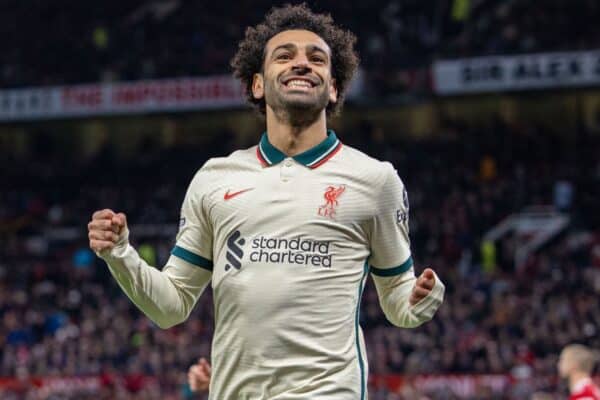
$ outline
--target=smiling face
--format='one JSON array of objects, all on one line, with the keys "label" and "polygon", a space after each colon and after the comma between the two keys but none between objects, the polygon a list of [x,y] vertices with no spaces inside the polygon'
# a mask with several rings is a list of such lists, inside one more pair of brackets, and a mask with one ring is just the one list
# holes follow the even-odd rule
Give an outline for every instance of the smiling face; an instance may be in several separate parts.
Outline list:
[{"label": "smiling face", "polygon": [[270,39],[266,44],[263,72],[254,75],[252,90],[255,98],[259,99],[264,97],[268,108],[277,113],[282,110],[288,114],[305,113],[321,113],[330,102],[337,102],[337,91],[331,73],[331,50],[322,38],[312,32],[305,30],[289,30],[281,32]]}]

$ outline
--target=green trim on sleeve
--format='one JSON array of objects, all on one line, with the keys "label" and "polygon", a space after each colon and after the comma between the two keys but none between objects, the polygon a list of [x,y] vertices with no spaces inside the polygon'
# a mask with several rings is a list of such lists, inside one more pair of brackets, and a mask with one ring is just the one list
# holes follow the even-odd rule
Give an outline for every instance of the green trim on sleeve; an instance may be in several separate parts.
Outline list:
[{"label": "green trim on sleeve", "polygon": [[391,268],[382,269],[371,266],[371,273],[377,276],[387,277],[392,276],[398,275],[407,271],[413,266],[413,260],[410,256],[404,263],[399,266]]},{"label": "green trim on sleeve", "polygon": [[204,269],[211,271],[213,270],[213,265],[212,261],[194,253],[179,246],[175,246],[172,251],[171,254],[181,259]]}]

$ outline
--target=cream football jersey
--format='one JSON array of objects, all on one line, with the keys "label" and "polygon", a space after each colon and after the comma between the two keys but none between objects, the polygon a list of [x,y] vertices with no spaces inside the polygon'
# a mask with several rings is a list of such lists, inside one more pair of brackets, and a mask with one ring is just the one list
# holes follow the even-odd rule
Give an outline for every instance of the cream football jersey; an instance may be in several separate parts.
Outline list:
[{"label": "cream football jersey", "polygon": [[128,242],[128,231],[123,232],[116,247],[99,255],[107,261],[111,272],[125,292],[140,309],[161,327],[167,328],[185,320],[206,286],[210,283],[213,289],[215,324],[212,348],[212,377],[209,394],[211,400],[363,400],[367,398],[368,368],[362,331],[359,325],[359,306],[362,293],[369,271],[373,277],[383,312],[394,325],[413,328],[430,319],[442,302],[444,286],[437,277],[431,293],[412,307],[407,303],[415,280],[408,238],[408,199],[403,184],[391,164],[378,161],[340,142],[330,130],[324,142],[301,154],[289,158],[269,143],[266,133],[256,147],[235,152],[228,157],[211,159],[195,175],[185,196],[176,244],[163,271],[148,266]]},{"label": "cream football jersey", "polygon": [[368,272],[382,277],[406,273],[412,266],[408,234],[408,199],[402,183],[391,164],[378,161],[340,142],[331,130],[325,141],[314,148],[294,157],[288,157],[270,144],[266,133],[257,147],[234,152],[230,157],[211,159],[201,168],[192,181],[183,204],[180,229],[173,255],[197,266],[211,271],[216,322],[212,350],[213,376],[210,388],[210,399],[315,399],[348,400],[365,399],[368,369],[362,332],[358,323],[360,299]]}]

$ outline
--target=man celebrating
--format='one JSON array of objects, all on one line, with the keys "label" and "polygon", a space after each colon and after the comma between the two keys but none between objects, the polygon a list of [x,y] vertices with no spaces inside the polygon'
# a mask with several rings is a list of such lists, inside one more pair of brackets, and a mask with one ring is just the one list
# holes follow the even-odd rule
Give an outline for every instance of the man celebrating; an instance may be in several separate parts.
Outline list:
[{"label": "man celebrating", "polygon": [[432,269],[427,269],[415,279],[408,234],[408,198],[403,184],[391,164],[373,159],[351,147],[344,146],[333,131],[327,129],[327,115],[338,111],[359,59],[354,51],[355,36],[335,26],[330,16],[314,14],[305,5],[276,8],[256,28],[248,28],[232,63],[236,77],[245,85],[248,100],[266,116],[266,130],[257,146],[208,161],[195,175],[184,198],[176,244],[162,272],[147,265],[129,243],[126,215],[108,210],[97,211],[89,224],[90,247],[109,264],[109,269],[127,295],[150,318],[164,329],[185,321],[209,281],[213,288],[215,317],[209,399],[318,399],[322,400],[365,399],[368,370],[362,331],[358,323],[360,298],[369,272],[373,277],[383,311],[390,322],[400,327],[413,328],[431,319],[443,300],[444,285]]},{"label": "man celebrating", "polygon": [[593,383],[591,376],[596,361],[596,356],[594,352],[585,346],[578,344],[572,344],[565,347],[561,353],[559,359],[558,368],[560,377],[568,380],[570,395],[569,400],[600,400],[600,391]]}]

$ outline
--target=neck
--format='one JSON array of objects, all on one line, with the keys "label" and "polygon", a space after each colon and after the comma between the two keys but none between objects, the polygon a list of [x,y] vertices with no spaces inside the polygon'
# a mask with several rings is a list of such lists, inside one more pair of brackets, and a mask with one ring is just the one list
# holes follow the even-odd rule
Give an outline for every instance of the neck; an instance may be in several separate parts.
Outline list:
[{"label": "neck", "polygon": [[284,118],[276,113],[267,105],[266,122],[268,139],[271,144],[285,154],[290,157],[301,153],[321,143],[327,136],[326,115],[324,110],[314,119],[307,120],[301,123],[290,122],[290,118]]},{"label": "neck", "polygon": [[583,372],[573,372],[569,377],[569,387],[571,394],[575,390],[576,386],[582,381],[589,378],[589,375]]}]

